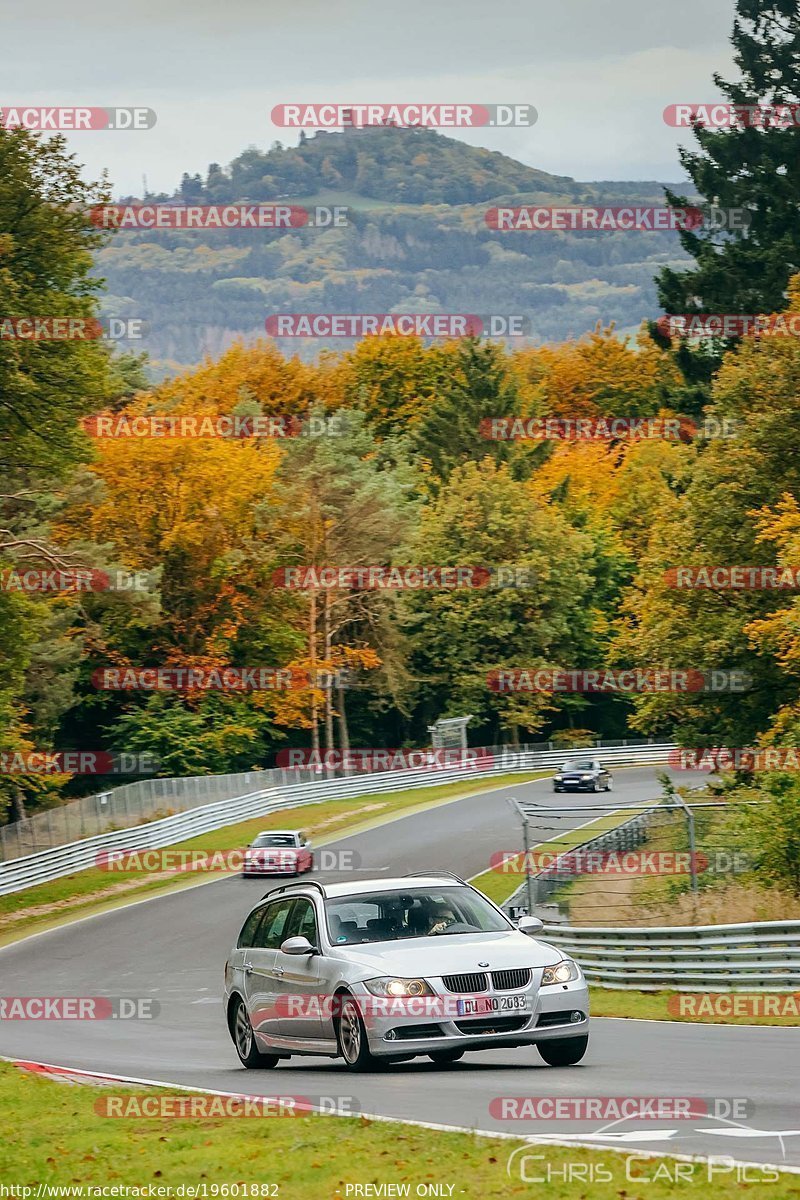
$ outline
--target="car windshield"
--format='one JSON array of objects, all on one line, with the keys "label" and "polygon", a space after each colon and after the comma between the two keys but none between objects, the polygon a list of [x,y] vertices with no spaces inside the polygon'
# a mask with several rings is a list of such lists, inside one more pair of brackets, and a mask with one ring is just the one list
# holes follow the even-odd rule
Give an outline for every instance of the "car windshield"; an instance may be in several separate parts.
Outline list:
[{"label": "car windshield", "polygon": [[275,848],[296,847],[296,841],[294,835],[290,834],[262,834],[257,837],[252,844],[253,847],[258,848],[271,847]]},{"label": "car windshield", "polygon": [[346,897],[328,898],[325,904],[331,941],[334,945],[392,941],[423,937],[509,931],[514,927],[483,896],[467,887],[445,887],[378,892]]},{"label": "car windshield", "polygon": [[570,760],[562,766],[562,771],[592,771],[596,765],[591,760]]}]

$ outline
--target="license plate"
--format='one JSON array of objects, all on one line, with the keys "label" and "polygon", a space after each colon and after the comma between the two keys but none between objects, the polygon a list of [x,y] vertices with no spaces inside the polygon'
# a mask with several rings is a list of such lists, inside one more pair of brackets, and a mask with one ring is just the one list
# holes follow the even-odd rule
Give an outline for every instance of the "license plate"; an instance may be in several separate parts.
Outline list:
[{"label": "license plate", "polygon": [[528,1009],[528,997],[521,995],[493,997],[478,997],[467,999],[461,999],[457,1001],[457,1015],[462,1016],[482,1015],[523,1010]]}]

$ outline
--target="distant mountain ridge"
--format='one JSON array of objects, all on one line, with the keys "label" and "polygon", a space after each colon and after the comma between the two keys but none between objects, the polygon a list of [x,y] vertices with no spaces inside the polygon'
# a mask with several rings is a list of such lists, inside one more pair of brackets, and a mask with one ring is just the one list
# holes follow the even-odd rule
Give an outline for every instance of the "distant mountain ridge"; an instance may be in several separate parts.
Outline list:
[{"label": "distant mountain ridge", "polygon": [[[282,313],[437,312],[522,315],[535,343],[582,335],[600,322],[628,330],[659,313],[652,276],[666,262],[679,266],[687,261],[673,233],[506,233],[488,228],[483,215],[492,205],[664,204],[664,185],[656,181],[580,181],[534,169],[502,154],[475,147],[432,130],[379,127],[303,137],[298,147],[248,148],[225,169],[212,163],[204,177],[186,175],[173,195],[147,195],[146,200],[202,204],[271,202],[277,200],[347,206],[348,216],[345,228],[171,230],[119,233],[99,255],[98,270],[108,284],[103,310],[109,315],[141,317],[148,325],[147,337],[138,347],[150,352],[156,378],[220,353],[235,340],[265,336],[265,318]],[[281,349],[311,359],[323,348],[345,349],[345,340],[281,339]]]}]

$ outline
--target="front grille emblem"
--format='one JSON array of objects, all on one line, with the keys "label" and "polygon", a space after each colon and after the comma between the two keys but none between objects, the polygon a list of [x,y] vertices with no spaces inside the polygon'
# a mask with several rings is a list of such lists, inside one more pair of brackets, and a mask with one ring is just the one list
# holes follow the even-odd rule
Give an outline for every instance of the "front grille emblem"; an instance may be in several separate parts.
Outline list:
[{"label": "front grille emblem", "polygon": [[478,964],[479,967],[484,968],[488,967],[489,965],[488,961],[480,961]]}]

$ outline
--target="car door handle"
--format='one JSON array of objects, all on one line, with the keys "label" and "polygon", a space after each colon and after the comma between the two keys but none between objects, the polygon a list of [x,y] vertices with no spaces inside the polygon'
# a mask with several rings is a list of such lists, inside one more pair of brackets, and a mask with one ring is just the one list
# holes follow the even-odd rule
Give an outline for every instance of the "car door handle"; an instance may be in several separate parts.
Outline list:
[{"label": "car door handle", "polygon": [[254,968],[251,962],[245,962],[243,965],[243,971],[245,975],[249,975],[253,973]]},{"label": "car door handle", "polygon": [[277,966],[273,968],[273,972],[276,976],[281,977],[284,975],[284,970],[281,966]]}]

